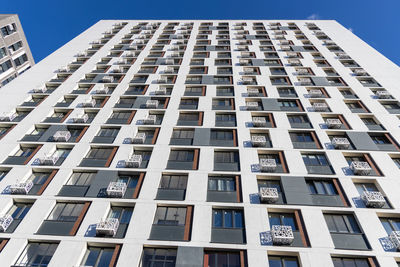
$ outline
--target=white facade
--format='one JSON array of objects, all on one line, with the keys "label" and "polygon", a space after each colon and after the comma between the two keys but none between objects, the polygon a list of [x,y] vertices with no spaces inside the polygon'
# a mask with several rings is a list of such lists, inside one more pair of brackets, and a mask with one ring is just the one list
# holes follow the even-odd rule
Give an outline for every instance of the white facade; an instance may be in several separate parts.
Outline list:
[{"label": "white facade", "polygon": [[[7,114],[23,110],[32,110],[19,123],[2,121],[1,126],[14,127],[2,136],[0,153],[1,169],[9,171],[0,182],[0,214],[6,214],[14,202],[28,200],[35,203],[13,233],[0,233],[0,239],[9,239],[0,254],[2,266],[31,266],[16,264],[28,241],[55,241],[59,244],[48,266],[83,266],[87,246],[108,246],[122,245],[115,266],[141,266],[143,247],[199,247],[205,251],[222,250],[244,251],[246,258],[243,266],[268,266],[268,261],[276,255],[297,257],[299,266],[333,266],[332,256],[368,259],[370,266],[397,266],[400,255],[393,247],[385,250],[381,242],[391,245],[380,218],[400,218],[399,169],[392,158],[400,157],[396,146],[400,139],[399,118],[395,110],[390,112],[381,104],[396,102],[399,98],[400,68],[394,64],[335,21],[156,21],[102,20],[43,60],[13,82],[1,89],[0,111]],[[147,81],[139,85],[149,85],[143,96],[156,97],[153,93],[160,87],[156,81],[164,74],[165,65],[160,65],[154,73],[147,74],[139,73],[145,59],[151,59],[152,48],[168,23],[175,23],[172,32],[189,22],[186,48],[173,66],[180,67],[173,84],[167,81],[168,87],[173,88],[170,95],[160,95],[161,99],[169,97],[167,109],[150,109],[150,113],[164,112],[162,124],[158,126],[160,130],[155,144],[126,144],[126,138],[132,138],[149,112],[147,108],[129,108],[124,110],[137,110],[130,124],[106,124],[116,104],[126,91],[135,75],[148,75]],[[108,58],[110,51],[124,39],[140,40],[141,35],[148,35],[147,41],[134,63],[126,66],[126,72],[112,93],[100,96],[109,98],[104,106],[84,109],[99,111],[92,122],[78,125],[89,126],[80,141],[75,143],[27,141],[21,140],[37,126],[66,125],[74,126],[70,119],[84,112],[79,103],[85,102],[101,84],[97,85],[87,94],[74,94],[85,75],[91,73],[102,59]],[[268,179],[279,180],[283,177],[295,177],[337,179],[345,201],[348,206],[339,206],[287,203],[257,203],[259,189],[256,181]],[[73,171],[81,170],[137,171],[146,173],[136,199],[59,196],[59,192],[69,179]],[[194,206],[189,241],[166,241],[149,239],[157,206]],[[62,201],[91,201],[90,206],[73,236],[36,234],[56,203]],[[298,210],[305,233],[305,242],[309,246],[278,246],[261,242],[263,233],[271,230],[269,213],[292,213]],[[213,208],[237,208],[243,210],[245,229],[245,244],[211,242],[213,225]],[[229,129],[236,131],[237,147],[204,145],[170,145],[171,134],[175,128],[196,128]],[[368,242],[367,249],[343,249],[334,244],[324,214],[352,214]],[[133,213],[124,238],[86,236],[90,226],[106,218],[112,204],[133,207]],[[298,67],[290,66],[291,55],[281,49],[280,32],[275,32],[274,27],[285,30],[284,39],[292,41],[290,47],[314,46],[316,51],[290,51],[301,54],[300,62],[304,68],[310,68],[313,73],[304,77],[341,77],[343,85],[318,85],[319,80],[313,80],[314,85],[301,85],[297,77]],[[240,203],[207,201],[208,177],[219,175],[240,176],[239,194],[241,199]],[[27,180],[32,171],[59,170],[41,195],[14,195],[6,193],[9,185]],[[381,136],[387,134],[394,143],[375,143],[380,150],[361,149],[366,142],[352,139],[352,148],[335,150],[328,135],[342,135],[346,132],[360,132]],[[183,174],[188,174],[185,199],[178,201],[156,199],[162,174]],[[200,149],[197,170],[166,169],[171,149]],[[194,50],[195,46],[202,46],[195,37],[202,34],[200,27],[209,27],[208,46],[218,45],[218,40],[230,40],[228,51],[210,50],[202,65],[190,65],[194,53],[203,51]],[[388,208],[368,208],[359,204],[360,193],[354,183],[372,183],[385,196]],[[108,167],[80,167],[81,162],[90,149],[96,147],[119,147]],[[272,152],[283,152],[287,173],[269,173],[256,170],[260,154]],[[263,99],[299,100],[305,112],[270,110],[265,103],[260,110],[248,110],[246,103],[254,101],[264,104]],[[189,73],[191,67],[208,66],[208,75],[232,76],[232,84],[187,84],[187,76],[203,76]],[[345,158],[368,154],[381,175],[361,176],[352,173]],[[214,167],[214,151],[238,151],[241,171],[216,171]],[[50,81],[61,74],[59,68],[76,66],[77,54],[89,48],[93,42],[102,38],[107,41],[92,55],[64,81]],[[325,153],[333,170],[332,174],[310,173],[303,162],[302,154]],[[153,150],[147,168],[131,169],[121,167],[120,162],[128,158],[134,148]],[[283,66],[263,66],[254,61],[252,68],[257,67],[261,74],[246,74],[241,59],[266,59],[264,52],[277,53]],[[38,166],[36,161],[57,148],[68,147],[72,149],[61,166]],[[26,164],[5,164],[5,160],[18,151],[20,145],[43,145]],[[296,132],[313,132],[321,148],[295,148],[289,133]],[[176,126],[180,112],[200,112],[204,113],[201,126]],[[92,143],[93,138],[103,126],[121,128],[113,143]],[[230,52],[231,67],[233,74],[218,74],[215,60],[218,52]],[[273,147],[252,147],[250,132],[268,132]],[[236,113],[236,127],[219,127],[215,125],[215,113]],[[260,25],[252,23],[262,23],[272,44],[261,44],[259,39],[247,38],[252,44],[241,44],[240,35],[255,36]],[[286,114],[306,114],[313,128],[293,128]],[[260,116],[271,113],[276,127],[251,127],[252,116]],[[351,129],[328,129],[324,118],[336,118],[341,114]],[[235,110],[214,110],[212,99],[233,99]],[[50,117],[54,110],[72,111],[62,123],[43,122],[46,117]],[[352,69],[364,69],[379,85],[363,85]],[[206,86],[206,96],[183,96],[187,86]],[[330,51],[322,39],[317,38],[320,30],[345,52]],[[198,98],[198,109],[179,109],[181,98]],[[360,101],[370,112],[352,112],[345,102]],[[373,117],[384,129],[372,130],[360,119],[365,116]],[[249,97],[247,89],[254,86],[265,87],[266,96]],[[234,87],[234,96],[217,96],[216,87]],[[21,106],[33,96],[48,96],[37,106]],[[43,87],[46,83],[59,85],[53,92],[35,93],[31,90]],[[293,88],[298,97],[279,96],[279,88]],[[310,97],[308,89],[321,88],[329,97]],[[316,112],[312,103],[323,101],[328,105],[330,111]],[[66,107],[54,107],[65,96],[77,97]],[[291,84],[272,84],[270,77],[287,77]],[[393,99],[378,99],[374,91],[385,89]],[[344,52],[360,67],[346,67],[343,63],[351,59],[340,59]],[[171,38],[171,43],[163,48],[165,58],[175,52],[170,50],[177,39]],[[257,85],[243,85],[243,76],[255,77]],[[359,98],[345,98],[338,89],[350,90]],[[229,31],[229,39],[217,39],[218,30]],[[146,34],[145,24],[156,23],[154,31]],[[112,57],[107,65],[113,65],[128,52],[124,51],[120,57]],[[271,74],[271,68],[284,68],[286,74]],[[246,46],[253,55],[243,54],[239,46]],[[331,65],[322,67],[316,65],[323,58]],[[261,51],[259,46],[274,47],[276,51]],[[337,74],[330,76],[322,69],[334,69]],[[296,189],[283,188],[286,195]],[[104,32],[116,29],[109,37]],[[134,27],[142,23],[137,34]]]}]

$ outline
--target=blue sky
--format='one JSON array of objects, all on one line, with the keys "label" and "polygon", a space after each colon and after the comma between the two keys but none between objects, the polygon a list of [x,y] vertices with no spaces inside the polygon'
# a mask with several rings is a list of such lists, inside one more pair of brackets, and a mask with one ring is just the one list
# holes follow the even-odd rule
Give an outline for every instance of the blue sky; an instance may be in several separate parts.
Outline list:
[{"label": "blue sky", "polygon": [[306,19],[310,17],[320,19],[334,19],[346,27],[351,29],[358,36],[398,65],[400,65],[400,54],[398,49],[400,41],[400,0],[311,0],[228,0],[202,0],[198,1],[188,0],[146,0],[107,0],[19,0],[2,0],[0,13],[15,13],[19,15],[36,63],[101,19]]}]

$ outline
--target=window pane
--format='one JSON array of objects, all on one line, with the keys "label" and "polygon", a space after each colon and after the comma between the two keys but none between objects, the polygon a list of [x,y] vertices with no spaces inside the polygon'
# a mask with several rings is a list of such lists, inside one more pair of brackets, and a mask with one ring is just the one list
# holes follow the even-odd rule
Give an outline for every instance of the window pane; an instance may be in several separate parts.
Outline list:
[{"label": "window pane", "polygon": [[213,227],[222,227],[222,211],[220,210],[214,210],[213,213]]},{"label": "window pane", "polygon": [[223,211],[224,217],[224,228],[232,228],[233,226],[233,222],[232,213],[234,212],[230,211]]}]

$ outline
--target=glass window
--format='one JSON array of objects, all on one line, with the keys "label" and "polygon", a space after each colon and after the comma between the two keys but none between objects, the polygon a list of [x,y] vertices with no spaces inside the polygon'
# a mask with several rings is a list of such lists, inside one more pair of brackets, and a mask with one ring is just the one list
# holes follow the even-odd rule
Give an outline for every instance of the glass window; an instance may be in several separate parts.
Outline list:
[{"label": "glass window", "polygon": [[332,257],[332,262],[333,260],[334,267],[370,267],[370,265],[367,259],[363,258],[348,258]]},{"label": "glass window", "polygon": [[118,219],[120,224],[129,224],[133,212],[133,208],[129,207],[112,207],[110,212],[108,216],[108,218]]},{"label": "glass window", "polygon": [[186,207],[157,207],[157,208],[153,224],[172,225],[185,225],[186,213]]},{"label": "glass window", "polygon": [[88,247],[82,262],[81,265],[87,266],[100,267],[108,267],[111,261],[113,253],[114,253],[114,248],[91,247],[90,247]]},{"label": "glass window", "polygon": [[216,228],[243,228],[244,226],[243,210],[234,210],[226,209],[228,210],[218,209],[214,209],[213,212],[213,227]]},{"label": "glass window", "polygon": [[175,266],[177,253],[176,249],[172,249],[152,248],[144,248],[143,250],[142,267],[171,267]]},{"label": "glass window", "polygon": [[214,162],[217,163],[238,163],[239,161],[239,154],[238,152],[230,151],[215,151],[214,154]]},{"label": "glass window", "polygon": [[35,149],[36,148],[26,147],[20,147],[20,149],[12,156],[19,157],[28,157],[32,154]]},{"label": "glass window", "polygon": [[117,183],[118,182],[122,182],[126,184],[127,184],[127,188],[136,188],[139,178],[139,176],[137,175],[118,175]]},{"label": "glass window", "polygon": [[216,114],[216,121],[230,121],[235,122],[236,120],[236,116],[233,114]]},{"label": "glass window", "polygon": [[400,231],[400,218],[380,218],[380,220],[384,228],[388,234],[389,235],[390,235],[392,231]]},{"label": "glass window", "polygon": [[305,165],[308,166],[328,166],[329,164],[325,155],[321,154],[303,154],[302,157]]},{"label": "glass window", "polygon": [[160,186],[159,188],[164,189],[178,189],[182,190],[186,189],[187,183],[187,175],[166,175],[164,174],[161,179]]},{"label": "glass window", "polygon": [[113,148],[92,148],[88,154],[86,158],[96,159],[100,159],[104,160],[108,159],[112,152]]},{"label": "glass window", "polygon": [[324,214],[325,219],[327,223],[329,231],[333,233],[361,233],[361,231],[353,215],[349,214]]},{"label": "glass window", "polygon": [[53,243],[49,243],[41,242],[43,243],[35,242],[29,242],[17,260],[14,266],[33,266],[44,267],[48,265],[52,257],[58,246],[58,244]]},{"label": "glass window", "polygon": [[329,195],[336,195],[338,194],[336,189],[332,181],[312,180],[307,180],[306,182],[309,189],[310,194]]},{"label": "glass window", "polygon": [[292,228],[292,230],[297,230],[297,225],[295,221],[294,214],[286,213],[269,213],[269,220],[270,226],[276,225],[280,225],[291,226]]},{"label": "glass window", "polygon": [[299,265],[298,261],[296,257],[284,256],[268,256],[269,266],[272,267],[299,267]]},{"label": "glass window", "polygon": [[288,116],[288,119],[290,123],[309,123],[308,117],[307,116],[299,115],[292,115]]},{"label": "glass window", "polygon": [[120,129],[118,128],[101,128],[97,134],[97,136],[106,137],[116,137]]},{"label": "glass window", "polygon": [[208,190],[211,191],[231,192],[232,192],[236,191],[236,185],[235,178],[231,177],[209,177],[208,184]]},{"label": "glass window", "polygon": [[209,251],[211,252],[206,252],[206,255],[208,255],[208,267],[219,267],[223,266],[230,267],[239,267],[241,266],[240,261],[240,253],[238,252],[227,252],[223,251],[213,252]]},{"label": "glass window", "polygon": [[211,130],[210,140],[233,140],[233,131],[231,130]]},{"label": "glass window", "polygon": [[190,162],[194,160],[194,151],[186,150],[172,150],[170,153],[169,160],[171,161],[175,161]]},{"label": "glass window", "polygon": [[82,210],[84,205],[83,203],[57,203],[53,209],[47,220],[57,221],[72,222],[76,221]]},{"label": "glass window", "polygon": [[28,212],[32,206],[32,203],[15,203],[10,209],[7,213],[7,214],[11,215],[14,220],[22,220]]},{"label": "glass window", "polygon": [[314,141],[311,134],[309,133],[303,133],[297,132],[295,133],[290,133],[290,136],[293,142],[314,142]]},{"label": "glass window", "polygon": [[32,181],[34,185],[41,185],[45,183],[49,177],[51,173],[47,172],[33,172],[27,180],[30,181]]},{"label": "glass window", "polygon": [[175,129],[174,131],[173,129],[172,137],[170,138],[187,139],[193,139],[194,135],[194,130],[190,129]]},{"label": "glass window", "polygon": [[67,185],[80,186],[90,186],[91,183],[96,174],[95,172],[74,172],[71,176],[67,184]]}]

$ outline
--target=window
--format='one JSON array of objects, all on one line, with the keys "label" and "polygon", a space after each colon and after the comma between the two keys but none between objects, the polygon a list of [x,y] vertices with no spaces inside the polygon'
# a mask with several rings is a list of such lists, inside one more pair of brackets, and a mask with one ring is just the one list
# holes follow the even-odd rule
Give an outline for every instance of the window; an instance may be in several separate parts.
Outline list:
[{"label": "window", "polygon": [[30,181],[35,185],[42,185],[46,182],[49,177],[51,173],[49,172],[33,172],[27,180]]},{"label": "window", "polygon": [[59,244],[54,243],[38,242],[29,242],[17,260],[14,266],[29,266],[29,267],[33,266],[44,267],[48,265]]},{"label": "window", "polygon": [[361,231],[356,220],[354,216],[350,214],[324,214],[325,219],[328,226],[329,231],[332,233],[347,233],[356,234],[361,233]]},{"label": "window", "polygon": [[0,48],[0,59],[6,56],[7,56],[6,48],[5,47],[1,47],[3,48]]},{"label": "window", "polygon": [[294,214],[288,213],[269,213],[269,220],[270,226],[276,225],[280,225],[291,226],[293,231],[298,230],[295,220]]},{"label": "window", "polygon": [[109,266],[110,263],[115,249],[111,247],[110,248],[94,247],[88,247],[82,262],[81,265],[87,266],[98,267],[104,267]]},{"label": "window", "polygon": [[[127,175],[122,174],[118,176],[117,182],[122,182],[126,184],[127,186],[127,188],[136,188],[137,184],[138,184],[139,176],[137,175],[131,175],[125,174]],[[142,156],[143,158],[143,155]]]},{"label": "window", "polygon": [[179,120],[188,121],[198,121],[199,117],[199,114],[197,113],[180,113],[179,116]]},{"label": "window", "polygon": [[355,183],[356,188],[360,195],[364,194],[362,193],[365,192],[379,192],[379,191],[375,185],[374,183]]},{"label": "window", "polygon": [[392,231],[400,231],[400,218],[380,218],[381,223],[388,235],[390,235]]},{"label": "window", "polygon": [[278,101],[279,106],[282,107],[298,107],[297,103],[295,102],[297,101]]},{"label": "window", "polygon": [[161,178],[160,185],[159,189],[172,189],[185,190],[187,185],[187,175],[169,175],[163,174]]},{"label": "window", "polygon": [[[19,41],[13,44],[8,47],[9,51],[12,53],[18,50],[23,47],[22,41]],[[1,57],[1,52],[0,54],[0,59]]]},{"label": "window", "polygon": [[8,174],[9,170],[0,170],[0,181],[2,181],[4,177]]},{"label": "window", "polygon": [[210,252],[206,252],[206,255],[208,255],[208,265],[205,266],[212,267],[219,267],[223,266],[230,267],[239,267],[241,266],[240,259],[240,254],[239,252],[211,251]]},{"label": "window", "polygon": [[117,136],[120,129],[121,128],[101,128],[97,134],[96,136],[105,137],[115,137]]},{"label": "window", "polygon": [[12,64],[10,60],[8,60],[0,64],[0,73],[2,73],[6,71],[11,68],[12,68]]},{"label": "window", "polygon": [[258,188],[260,189],[262,187],[272,188],[276,188],[277,189],[278,193],[282,193],[280,182],[281,181],[275,180],[258,180]]},{"label": "window", "polygon": [[297,94],[294,88],[280,88],[279,87],[278,92],[280,96],[290,95],[297,96]]},{"label": "window", "polygon": [[24,54],[19,57],[15,59],[14,60],[14,64],[15,62],[16,66],[20,66],[21,65],[27,61],[28,61],[28,59],[26,55],[27,54]]},{"label": "window", "polygon": [[67,185],[80,186],[90,186],[91,183],[96,174],[95,172],[74,172],[71,176],[67,183]]},{"label": "window", "polygon": [[383,144],[391,144],[391,143],[386,136],[382,135],[373,135],[371,136],[370,136],[373,142],[378,145]]},{"label": "window", "polygon": [[213,99],[212,102],[213,107],[230,107],[231,105],[231,99]]},{"label": "window", "polygon": [[32,203],[14,203],[7,213],[7,214],[11,215],[14,220],[22,220],[26,215],[32,206]]},{"label": "window", "polygon": [[217,163],[238,163],[239,161],[239,153],[234,151],[215,151],[214,154],[214,162]]},{"label": "window", "polygon": [[72,222],[76,221],[82,210],[84,206],[84,203],[57,203],[53,209],[47,220],[55,221]]},{"label": "window", "polygon": [[214,209],[213,212],[213,228],[244,228],[244,221],[243,212],[242,210],[220,209]]},{"label": "window", "polygon": [[208,190],[211,191],[229,192],[233,192],[236,191],[236,185],[235,178],[231,177],[209,177],[208,184]]},{"label": "window", "polygon": [[115,112],[117,111],[113,112],[110,118],[113,119],[117,119],[126,120],[131,116],[132,112],[128,111],[124,112]]},{"label": "window", "polygon": [[303,154],[302,157],[305,165],[308,166],[328,166],[329,164],[329,163],[325,155],[321,154]]},{"label": "window", "polygon": [[142,267],[170,267],[175,266],[177,253],[176,249],[172,249],[152,248],[144,248],[143,250],[143,254]]},{"label": "window", "polygon": [[361,119],[364,123],[364,124],[368,126],[369,125],[378,125],[378,123],[374,120],[376,119],[370,118],[361,118]]},{"label": "window", "polygon": [[92,148],[89,152],[86,158],[93,159],[98,159],[105,160],[109,158],[112,152],[113,148]]},{"label": "window", "polygon": [[400,169],[400,158],[392,158],[392,159],[396,166]]},{"label": "window", "polygon": [[311,134],[307,132],[294,132],[290,133],[291,140],[294,142],[314,142],[314,141]]},{"label": "window", "polygon": [[17,157],[28,157],[34,152],[36,148],[34,147],[20,147],[20,149],[12,156]]},{"label": "window", "polygon": [[268,260],[269,264],[270,267],[299,267],[299,263],[297,257],[283,256],[268,256]]},{"label": "window", "polygon": [[174,161],[189,162],[194,160],[194,151],[186,150],[172,150],[170,154],[169,159],[170,161]]},{"label": "window", "polygon": [[133,212],[133,208],[129,207],[121,207],[113,206],[110,211],[108,218],[118,219],[120,224],[129,224]]},{"label": "window", "polygon": [[211,130],[211,134],[210,139],[213,140],[233,140],[233,131],[231,130]]},{"label": "window", "polygon": [[71,151],[71,149],[69,148],[57,148],[52,155],[53,157],[66,158],[69,154]]},{"label": "window", "polygon": [[288,119],[290,123],[308,123],[310,122],[307,116],[305,115],[288,115]]},{"label": "window", "polygon": [[349,267],[347,266],[356,267],[370,267],[370,265],[368,261],[368,259],[362,258],[346,258],[336,257],[332,257],[332,261],[334,265],[334,267]]},{"label": "window", "polygon": [[236,122],[236,118],[235,114],[216,114],[216,121],[227,122]]},{"label": "window", "polygon": [[173,129],[172,137],[170,138],[185,139],[193,139],[194,137],[194,130],[190,129],[175,129],[174,131]]},{"label": "window", "polygon": [[157,208],[153,224],[166,225],[185,225],[186,213],[186,207],[157,207]]},{"label": "window", "polygon": [[203,89],[202,87],[186,87],[185,92],[185,93],[189,94],[193,94],[202,95]]},{"label": "window", "polygon": [[306,183],[311,194],[326,195],[337,195],[338,193],[332,181],[314,180],[307,180]]}]

